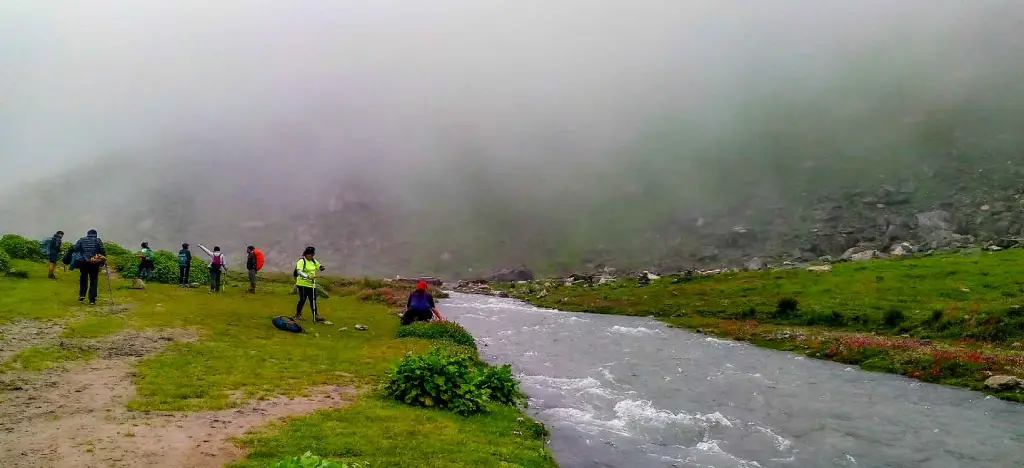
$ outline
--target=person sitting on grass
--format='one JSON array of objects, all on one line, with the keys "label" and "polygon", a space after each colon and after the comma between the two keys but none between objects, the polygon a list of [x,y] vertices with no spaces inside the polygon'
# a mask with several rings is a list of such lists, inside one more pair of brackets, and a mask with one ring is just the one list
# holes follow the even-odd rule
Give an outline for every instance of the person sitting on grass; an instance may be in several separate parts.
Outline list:
[{"label": "person sitting on grass", "polygon": [[428,290],[428,284],[424,281],[419,281],[415,290],[410,295],[407,301],[407,308],[401,319],[401,325],[408,325],[417,321],[429,321],[433,318],[439,321],[445,320],[438,311],[435,304],[434,299]]},{"label": "person sitting on grass", "polygon": [[302,257],[297,261],[293,276],[295,277],[296,283],[296,287],[299,297],[294,318],[297,320],[302,320],[302,311],[307,300],[309,301],[312,314],[315,323],[326,322],[326,320],[318,314],[316,299],[316,288],[315,279],[318,271],[323,271],[326,269],[315,258],[315,248],[311,246],[305,248]]}]

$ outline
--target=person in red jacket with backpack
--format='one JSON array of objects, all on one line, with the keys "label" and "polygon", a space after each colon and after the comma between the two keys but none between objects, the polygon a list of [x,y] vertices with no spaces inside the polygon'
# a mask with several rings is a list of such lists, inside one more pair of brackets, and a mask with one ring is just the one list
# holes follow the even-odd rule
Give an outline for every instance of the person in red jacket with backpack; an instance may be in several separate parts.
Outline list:
[{"label": "person in red jacket with backpack", "polygon": [[263,253],[258,249],[251,245],[247,247],[247,257],[246,264],[250,285],[249,293],[255,293],[257,272],[262,269],[264,261]]}]

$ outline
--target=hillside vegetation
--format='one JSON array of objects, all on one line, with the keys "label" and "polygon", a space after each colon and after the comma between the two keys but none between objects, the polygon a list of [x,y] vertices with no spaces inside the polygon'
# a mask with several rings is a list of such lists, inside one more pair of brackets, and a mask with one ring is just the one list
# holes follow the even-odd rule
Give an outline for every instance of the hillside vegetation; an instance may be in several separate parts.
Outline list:
[{"label": "hillside vegetation", "polygon": [[631,279],[591,286],[580,284],[566,285],[563,280],[494,286],[510,295],[541,306],[575,311],[655,317],[668,323],[775,348],[799,351],[817,357],[860,365],[866,369],[897,373],[929,381],[990,391],[1004,398],[1024,401],[1024,386],[1021,381],[997,389],[985,384],[992,376],[1024,377],[1024,279],[1018,273],[1024,250],[990,252],[975,249],[953,254],[836,264],[824,272],[801,269],[735,272],[689,278],[680,274],[661,278],[645,286]]}]

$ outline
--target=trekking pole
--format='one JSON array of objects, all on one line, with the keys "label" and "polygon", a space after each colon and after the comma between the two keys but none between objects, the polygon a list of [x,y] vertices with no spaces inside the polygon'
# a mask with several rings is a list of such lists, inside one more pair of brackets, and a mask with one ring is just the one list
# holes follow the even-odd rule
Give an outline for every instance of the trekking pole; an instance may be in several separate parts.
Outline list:
[{"label": "trekking pole", "polygon": [[112,287],[111,280],[109,272],[109,266],[106,264],[104,264],[104,268],[106,277],[108,284],[108,295],[111,308],[115,305],[112,291]]},{"label": "trekking pole", "polygon": [[318,311],[316,299],[317,295],[317,288],[315,275],[312,279],[313,291],[311,300],[313,320],[314,324],[318,322]]}]

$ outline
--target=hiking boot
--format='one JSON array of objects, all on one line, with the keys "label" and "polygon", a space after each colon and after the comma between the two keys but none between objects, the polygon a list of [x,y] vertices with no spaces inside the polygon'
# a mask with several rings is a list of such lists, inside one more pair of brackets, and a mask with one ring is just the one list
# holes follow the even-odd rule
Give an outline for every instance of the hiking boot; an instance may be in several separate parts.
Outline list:
[{"label": "hiking boot", "polygon": [[49,273],[48,275],[48,279],[51,279],[56,280],[57,278],[54,273]]},{"label": "hiking boot", "polygon": [[300,315],[295,315],[291,318],[294,320],[299,321],[299,320],[304,321],[304,318]]},{"label": "hiking boot", "polygon": [[79,302],[83,302],[85,301],[85,297],[79,297],[78,300]]},{"label": "hiking boot", "polygon": [[90,300],[89,303],[89,305],[96,305],[96,301],[94,300]]},{"label": "hiking boot", "polygon": [[318,317],[314,319],[314,323],[323,323],[327,322],[324,318],[320,317]]}]

